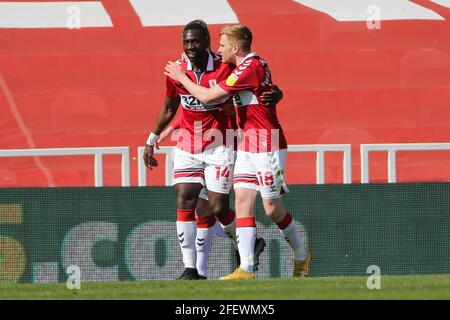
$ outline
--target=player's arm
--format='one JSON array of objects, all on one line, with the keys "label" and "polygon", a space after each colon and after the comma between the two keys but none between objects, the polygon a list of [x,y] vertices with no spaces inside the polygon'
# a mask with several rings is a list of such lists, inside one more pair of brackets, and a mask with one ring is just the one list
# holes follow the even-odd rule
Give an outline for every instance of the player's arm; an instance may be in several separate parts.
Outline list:
[{"label": "player's arm", "polygon": [[159,145],[170,135],[176,130],[180,128],[181,126],[181,116],[178,116],[177,118],[170,123],[170,125],[165,128],[159,136],[156,142],[155,141],[155,146],[158,150],[159,149]]},{"label": "player's arm", "polygon": [[157,118],[156,122],[152,131],[153,134],[159,135],[164,129],[172,120],[176,114],[178,107],[180,103],[180,98],[178,95],[175,97],[170,97],[172,96],[167,97],[162,107],[161,108]]},{"label": "player's arm", "polygon": [[158,115],[156,122],[152,131],[147,139],[143,157],[144,163],[147,167],[151,169],[159,165],[157,161],[153,156],[154,152],[154,146],[159,137],[159,135],[163,130],[170,122],[176,114],[180,101],[179,96],[168,96],[165,101]]},{"label": "player's arm", "polygon": [[166,65],[164,74],[172,79],[181,83],[185,88],[185,89],[202,103],[206,105],[209,104],[222,101],[227,98],[232,96],[219,86],[215,86],[211,88],[206,88],[196,84],[188,78],[183,69],[177,64],[173,62],[169,61],[170,62]]}]

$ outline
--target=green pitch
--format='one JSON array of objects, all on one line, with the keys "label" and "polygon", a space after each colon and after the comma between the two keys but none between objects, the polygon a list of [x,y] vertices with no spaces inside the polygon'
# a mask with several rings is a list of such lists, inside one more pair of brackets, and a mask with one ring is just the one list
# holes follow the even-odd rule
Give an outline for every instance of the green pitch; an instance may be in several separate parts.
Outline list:
[{"label": "green pitch", "polygon": [[450,275],[420,275],[416,276],[381,276],[381,289],[368,290],[367,285],[367,277],[317,277],[305,279],[264,279],[233,281],[220,281],[216,280],[198,281],[167,281],[99,282],[81,283],[81,290],[68,290],[65,283],[49,284],[0,284],[0,299],[159,299],[187,300],[191,299],[208,300],[240,299],[244,300],[259,299],[282,299],[286,300],[297,299],[450,299]]}]

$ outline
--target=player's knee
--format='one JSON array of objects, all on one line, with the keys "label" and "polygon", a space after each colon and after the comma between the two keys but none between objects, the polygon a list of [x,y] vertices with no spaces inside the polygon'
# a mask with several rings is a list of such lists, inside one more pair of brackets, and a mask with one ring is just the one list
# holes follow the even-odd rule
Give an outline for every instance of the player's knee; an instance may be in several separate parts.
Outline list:
[{"label": "player's knee", "polygon": [[236,212],[244,213],[248,214],[252,214],[253,212],[253,203],[248,199],[244,197],[236,197],[235,204],[235,208]]},{"label": "player's knee", "polygon": [[194,210],[196,207],[196,198],[186,198],[180,195],[178,196],[177,197],[177,208],[184,209],[190,209]]},{"label": "player's knee", "polygon": [[208,201],[207,201],[203,199],[199,198],[197,202],[196,209],[196,215],[199,217],[204,217],[208,216],[212,214],[211,209],[209,205]]},{"label": "player's knee", "polygon": [[197,202],[198,192],[195,192],[198,190],[190,190],[186,188],[182,188],[178,190],[177,191],[177,208],[191,209],[195,209]]},{"label": "player's knee", "polygon": [[274,207],[268,207],[270,208],[266,208],[265,211],[266,215],[272,220],[275,220],[276,215],[276,211]]},{"label": "player's knee", "polygon": [[279,203],[275,201],[270,201],[265,200],[264,203],[264,207],[266,215],[272,220],[274,221],[278,221],[282,215],[283,215],[284,211],[283,207],[279,205]]},{"label": "player's knee", "polygon": [[177,208],[180,209],[190,209],[195,210],[196,206],[196,204],[195,200],[188,200],[180,198],[178,198],[177,201]]},{"label": "player's knee", "polygon": [[211,213],[220,219],[224,219],[228,213],[229,207],[228,205],[218,204],[213,204],[215,205],[211,207]]},{"label": "player's knee", "polygon": [[229,209],[229,200],[228,196],[217,196],[213,197],[210,197],[209,203],[210,207],[211,213],[216,216],[220,219],[225,217],[228,213]]}]

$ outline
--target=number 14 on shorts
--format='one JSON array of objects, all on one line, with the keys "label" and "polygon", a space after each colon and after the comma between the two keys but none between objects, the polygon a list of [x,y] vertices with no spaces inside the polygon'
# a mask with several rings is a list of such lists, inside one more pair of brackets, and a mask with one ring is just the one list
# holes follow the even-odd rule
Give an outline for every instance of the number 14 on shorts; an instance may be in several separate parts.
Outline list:
[{"label": "number 14 on shorts", "polygon": [[226,167],[216,166],[216,180],[219,181],[223,178],[228,182],[229,181],[230,171],[229,167]]}]

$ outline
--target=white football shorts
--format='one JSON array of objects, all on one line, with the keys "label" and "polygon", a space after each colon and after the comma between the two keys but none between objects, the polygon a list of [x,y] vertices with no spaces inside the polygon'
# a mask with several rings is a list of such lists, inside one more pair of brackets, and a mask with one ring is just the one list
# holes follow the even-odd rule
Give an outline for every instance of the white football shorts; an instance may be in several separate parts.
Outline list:
[{"label": "white football shorts", "polygon": [[233,149],[223,146],[205,150],[204,152],[192,154],[182,150],[175,148],[173,156],[173,180],[172,185],[183,183],[200,183],[210,191],[219,193],[228,194],[231,190],[233,179],[234,158],[235,158]]},{"label": "white football shorts", "polygon": [[287,152],[287,149],[284,149],[275,151],[258,153],[252,153],[239,150],[237,152],[237,156],[235,164],[233,181],[234,189],[243,188],[259,191],[263,199],[275,199],[280,198],[283,193],[287,193],[289,191],[285,182],[285,168]]}]

